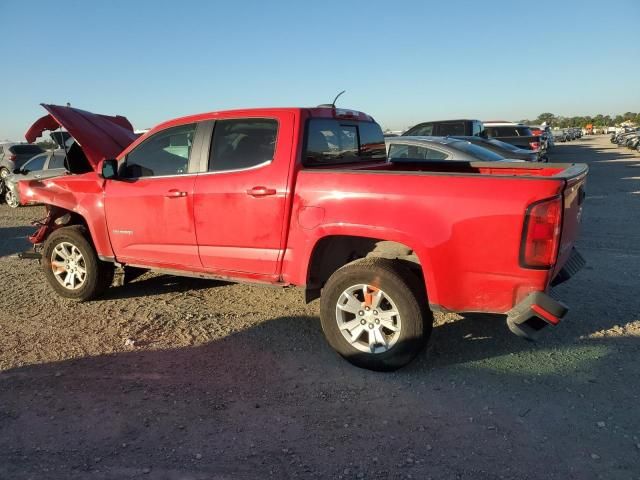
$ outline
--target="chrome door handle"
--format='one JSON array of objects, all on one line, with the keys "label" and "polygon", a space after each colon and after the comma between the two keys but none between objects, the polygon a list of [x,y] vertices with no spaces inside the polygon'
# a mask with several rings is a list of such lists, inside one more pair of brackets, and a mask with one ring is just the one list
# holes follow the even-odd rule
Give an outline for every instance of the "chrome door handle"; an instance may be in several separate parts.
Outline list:
[{"label": "chrome door handle", "polygon": [[165,194],[165,197],[170,198],[176,198],[185,197],[187,196],[187,192],[183,191],[173,190],[171,190]]},{"label": "chrome door handle", "polygon": [[267,196],[274,195],[278,192],[274,189],[261,186],[257,186],[247,190],[247,194],[254,197],[262,197]]}]

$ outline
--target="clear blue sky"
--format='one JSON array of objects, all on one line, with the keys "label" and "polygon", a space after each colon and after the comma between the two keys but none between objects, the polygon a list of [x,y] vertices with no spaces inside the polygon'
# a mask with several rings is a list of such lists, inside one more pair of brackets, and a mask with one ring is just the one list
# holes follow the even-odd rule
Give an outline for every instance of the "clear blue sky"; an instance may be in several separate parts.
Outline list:
[{"label": "clear blue sky", "polygon": [[640,0],[596,1],[379,1],[375,0],[267,1],[68,1],[0,0],[2,71],[0,75],[0,139],[21,139],[30,122],[42,115],[41,102],[71,105],[101,113],[126,115],[138,129],[184,114],[240,107],[269,106],[309,106],[329,102],[339,90],[347,90],[338,105],[370,112],[384,128],[401,129],[422,120],[458,117],[522,119],[547,111],[562,115],[609,114],[640,110]]}]

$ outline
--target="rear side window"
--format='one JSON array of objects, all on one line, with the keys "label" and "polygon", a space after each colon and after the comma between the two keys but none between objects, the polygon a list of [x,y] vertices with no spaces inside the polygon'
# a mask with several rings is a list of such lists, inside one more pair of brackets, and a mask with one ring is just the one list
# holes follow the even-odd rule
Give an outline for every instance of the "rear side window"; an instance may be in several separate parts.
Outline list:
[{"label": "rear side window", "polygon": [[424,123],[413,127],[402,135],[406,136],[434,136],[434,127],[433,123]]},{"label": "rear side window", "polygon": [[361,162],[382,161],[386,160],[386,152],[383,133],[379,125],[374,122],[352,122],[329,119],[312,119],[308,121],[306,144],[303,163],[308,166]]},{"label": "rear side window", "polygon": [[14,145],[8,149],[13,153],[17,155],[35,155],[44,151],[42,148],[36,145]]},{"label": "rear side window", "polygon": [[419,160],[445,160],[448,156],[447,154],[438,150],[421,146],[398,144],[391,144],[389,148],[389,152],[388,156],[390,161],[406,159]]},{"label": "rear side window", "polygon": [[165,129],[153,135],[138,146],[127,155],[124,176],[130,178],[177,175],[188,173],[188,163],[196,127],[195,123]]},{"label": "rear side window", "polygon": [[245,169],[253,167],[272,161],[274,156],[278,130],[278,122],[273,119],[234,119],[232,120],[220,120],[215,122],[210,154],[208,171],[213,172]]}]

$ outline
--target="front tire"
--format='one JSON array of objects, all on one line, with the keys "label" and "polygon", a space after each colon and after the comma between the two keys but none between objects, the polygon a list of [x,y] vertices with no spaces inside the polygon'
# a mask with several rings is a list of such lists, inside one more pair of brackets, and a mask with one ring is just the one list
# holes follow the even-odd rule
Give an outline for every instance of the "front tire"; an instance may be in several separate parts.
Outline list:
[{"label": "front tire", "polygon": [[71,226],[55,230],[45,242],[42,254],[42,266],[47,280],[50,285],[60,296],[79,301],[85,301],[95,298],[104,292],[112,283],[114,274],[114,268],[112,264],[100,261],[93,247],[87,238],[85,228],[81,226]]},{"label": "front tire", "polygon": [[342,267],[330,277],[323,289],[321,300],[321,317],[322,329],[329,344],[344,358],[356,366],[377,371],[393,371],[411,362],[427,342],[432,329],[433,317],[427,305],[424,287],[418,277],[398,261],[379,258],[372,258],[353,262]]}]

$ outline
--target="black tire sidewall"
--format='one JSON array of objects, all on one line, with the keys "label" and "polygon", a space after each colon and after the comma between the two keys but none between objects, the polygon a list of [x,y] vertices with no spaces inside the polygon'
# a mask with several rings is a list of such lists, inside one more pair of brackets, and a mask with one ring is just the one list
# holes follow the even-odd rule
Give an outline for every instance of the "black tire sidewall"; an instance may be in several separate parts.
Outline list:
[{"label": "black tire sidewall", "polygon": [[[391,260],[381,259],[368,259],[347,265],[334,273],[323,289],[321,300],[321,320],[323,331],[328,342],[338,353],[354,365],[376,371],[390,371],[395,370],[411,362],[423,347],[431,332],[432,324],[432,316],[426,305],[426,296],[420,292],[420,287],[412,273]],[[343,291],[356,284],[368,284],[382,289],[393,301],[398,309],[402,323],[400,336],[394,346],[384,353],[374,354],[362,352],[353,347],[344,337],[338,327],[335,315],[336,304]]]},{"label": "black tire sidewall", "polygon": [[[65,227],[54,231],[48,238],[44,244],[41,263],[47,280],[51,286],[60,296],[74,300],[83,301],[93,298],[103,291],[103,282],[101,279],[102,267],[94,249],[85,236],[83,228],[79,227]],[[80,288],[76,290],[71,290],[67,289],[60,284],[55,277],[51,264],[51,256],[55,247],[62,242],[67,242],[77,247],[80,251],[84,258],[87,274],[84,285]]]}]

